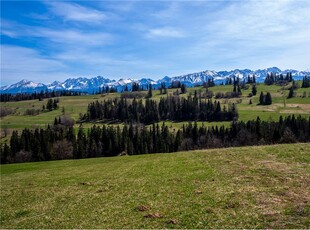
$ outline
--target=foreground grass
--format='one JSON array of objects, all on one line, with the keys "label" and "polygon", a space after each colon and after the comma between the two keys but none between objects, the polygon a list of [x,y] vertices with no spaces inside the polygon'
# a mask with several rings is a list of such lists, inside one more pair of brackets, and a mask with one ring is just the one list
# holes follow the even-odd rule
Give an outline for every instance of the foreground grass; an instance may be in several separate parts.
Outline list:
[{"label": "foreground grass", "polygon": [[161,154],[61,161],[5,165],[1,166],[1,228],[310,228],[310,144],[291,144],[285,145],[233,148],[195,151],[170,154]]}]

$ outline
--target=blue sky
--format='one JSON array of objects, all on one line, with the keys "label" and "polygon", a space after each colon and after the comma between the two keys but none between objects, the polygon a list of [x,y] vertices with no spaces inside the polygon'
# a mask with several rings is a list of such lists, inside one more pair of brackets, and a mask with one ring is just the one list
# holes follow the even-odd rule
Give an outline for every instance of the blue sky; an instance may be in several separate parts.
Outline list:
[{"label": "blue sky", "polygon": [[71,77],[93,77],[99,75],[113,79],[149,77],[155,79],[206,70],[229,70],[239,68],[259,69],[274,66],[284,69],[293,69],[304,70],[309,69],[310,51],[310,1],[279,0],[233,1],[225,0],[203,1],[61,1],[45,0],[47,1],[1,1],[1,85],[11,84],[23,79],[46,83],[56,80],[62,81]]}]

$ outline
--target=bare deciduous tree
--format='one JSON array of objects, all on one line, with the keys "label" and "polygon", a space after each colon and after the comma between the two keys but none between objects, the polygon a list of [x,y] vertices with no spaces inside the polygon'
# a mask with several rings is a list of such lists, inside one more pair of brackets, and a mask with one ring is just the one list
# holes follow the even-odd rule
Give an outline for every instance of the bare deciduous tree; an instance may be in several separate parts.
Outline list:
[{"label": "bare deciduous tree", "polygon": [[52,159],[57,160],[67,159],[71,159],[73,156],[73,148],[72,143],[66,140],[60,140],[62,141],[57,141],[53,144],[51,153],[52,157]]}]

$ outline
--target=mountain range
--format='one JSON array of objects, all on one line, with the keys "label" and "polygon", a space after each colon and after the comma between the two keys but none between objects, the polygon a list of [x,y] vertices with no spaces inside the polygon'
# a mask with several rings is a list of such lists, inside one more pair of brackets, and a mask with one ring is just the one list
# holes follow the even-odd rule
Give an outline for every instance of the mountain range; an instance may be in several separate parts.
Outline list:
[{"label": "mountain range", "polygon": [[64,91],[62,90],[80,91],[90,93],[96,92],[99,89],[107,86],[116,88],[118,91],[122,91],[126,85],[130,89],[133,82],[139,83],[140,86],[146,88],[150,83],[154,88],[158,88],[163,82],[168,88],[173,81],[179,81],[189,87],[201,84],[212,77],[217,84],[224,82],[226,78],[235,76],[243,79],[249,76],[255,76],[257,82],[261,82],[264,80],[268,73],[283,74],[290,72],[295,80],[299,80],[306,76],[310,76],[310,71],[300,71],[291,69],[283,70],[276,67],[269,68],[256,70],[245,69],[241,70],[237,69],[229,71],[214,71],[210,70],[178,76],[172,77],[165,76],[165,77],[159,80],[153,80],[149,78],[135,79],[124,79],[122,78],[117,81],[99,76],[91,78],[69,78],[63,82],[55,81],[49,84],[37,83],[27,80],[23,80],[15,84],[4,86],[0,88],[0,93],[28,93],[44,91]]}]

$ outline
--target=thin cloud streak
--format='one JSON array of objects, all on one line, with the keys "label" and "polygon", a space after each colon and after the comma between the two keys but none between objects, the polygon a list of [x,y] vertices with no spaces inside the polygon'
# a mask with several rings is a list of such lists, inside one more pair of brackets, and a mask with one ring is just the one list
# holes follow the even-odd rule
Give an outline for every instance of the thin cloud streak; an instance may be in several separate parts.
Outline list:
[{"label": "thin cloud streak", "polygon": [[66,2],[59,2],[47,1],[44,3],[48,6],[52,13],[63,18],[64,18],[64,20],[81,22],[92,23],[98,23],[103,21],[107,19],[107,17],[103,12],[87,7],[82,6],[79,4],[72,3]]},{"label": "thin cloud streak", "polygon": [[43,38],[52,42],[63,44],[66,46],[68,45],[81,46],[100,46],[112,43],[113,41],[113,37],[111,34],[99,31],[95,32],[86,31],[75,29],[69,29],[65,28],[53,29],[41,27],[24,25],[11,22],[5,20],[1,33],[7,36],[14,38],[24,38],[26,37],[31,38],[35,37],[36,38]]},{"label": "thin cloud streak", "polygon": [[20,81],[22,79],[27,79],[39,82],[49,82],[53,80],[61,80],[65,77],[70,76],[62,72],[68,67],[61,62],[42,55],[35,50],[27,48],[14,46],[1,45],[1,75],[6,77],[1,79],[1,84],[5,85],[9,83]]},{"label": "thin cloud streak", "polygon": [[[257,1],[251,1],[241,4],[237,1],[212,13],[211,18],[216,18],[216,20],[211,20],[206,17],[203,21],[206,23],[194,23],[195,17],[193,19],[193,24],[200,28],[189,32],[196,39],[185,49],[181,50],[177,54],[185,57],[189,59],[196,59],[201,63],[204,58],[206,65],[209,68],[221,69],[246,67],[244,68],[254,68],[258,62],[261,68],[277,64],[280,67],[288,68],[289,67],[303,69],[308,67],[304,60],[310,58],[309,54],[310,50],[307,42],[310,38],[310,17],[308,13],[310,6],[309,2],[297,3],[297,5],[292,1]],[[292,61],[292,57],[295,53],[296,49],[300,49],[301,56],[296,56],[295,60],[300,60],[300,62]],[[284,64],[279,65],[278,58],[282,60]],[[286,57],[282,57],[285,53]],[[308,58],[300,59],[308,56]]]},{"label": "thin cloud streak", "polygon": [[168,38],[180,38],[185,36],[184,32],[178,29],[169,27],[165,27],[161,28],[157,28],[149,29],[149,30],[146,36],[148,38]]}]

